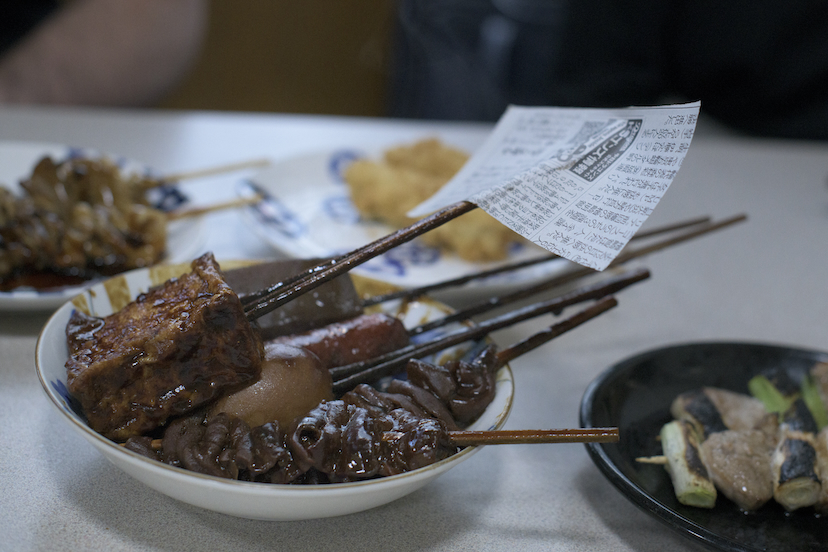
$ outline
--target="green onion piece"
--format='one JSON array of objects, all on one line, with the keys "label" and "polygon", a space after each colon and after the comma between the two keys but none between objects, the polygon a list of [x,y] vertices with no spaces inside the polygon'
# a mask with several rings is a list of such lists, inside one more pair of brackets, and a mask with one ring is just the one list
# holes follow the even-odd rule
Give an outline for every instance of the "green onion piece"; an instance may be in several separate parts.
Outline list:
[{"label": "green onion piece", "polygon": [[828,424],[828,411],[820,395],[817,387],[812,377],[807,376],[802,380],[801,394],[802,398],[817,424],[820,430]]},{"label": "green onion piece", "polygon": [[763,375],[757,375],[750,379],[748,383],[748,389],[752,396],[753,396],[762,402],[768,412],[780,414],[787,411],[796,399],[797,395],[789,396],[783,395],[769,379]]},{"label": "green onion piece", "polygon": [[690,506],[705,508],[714,508],[717,492],[700,457],[698,437],[691,423],[679,419],[665,424],[660,433],[662,448],[667,461],[665,468],[670,475],[673,484],[675,495],[680,503]]}]

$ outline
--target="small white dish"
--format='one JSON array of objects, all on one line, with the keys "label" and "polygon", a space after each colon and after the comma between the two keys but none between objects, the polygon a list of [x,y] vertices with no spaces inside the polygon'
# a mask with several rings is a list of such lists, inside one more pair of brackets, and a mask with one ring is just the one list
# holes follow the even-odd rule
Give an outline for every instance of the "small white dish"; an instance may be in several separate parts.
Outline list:
[{"label": "small white dish", "polygon": [[[0,141],[0,185],[16,192],[20,191],[19,182],[30,175],[36,163],[45,156],[50,156],[57,161],[73,157],[109,158],[126,173],[153,174],[150,169],[136,161],[99,152],[89,148],[82,148],[50,143]],[[55,309],[79,293],[87,284],[46,289],[21,288],[9,291],[0,291],[0,311],[47,311]],[[168,226],[167,241],[167,255],[163,262],[174,263],[186,262],[200,251],[206,237],[201,218],[193,217],[171,222]],[[152,197],[153,204],[164,210],[169,210],[188,204],[187,198],[175,186],[166,186]]]},{"label": "small white dish", "polygon": [[[283,485],[232,481],[196,473],[170,466],[134,453],[98,434],[89,427],[74,406],[67,390],[65,363],[67,359],[65,328],[73,309],[80,304],[95,315],[102,316],[109,314],[150,287],[189,271],[189,264],[128,271],[104,283],[96,284],[56,311],[47,322],[38,339],[35,360],[37,373],[43,388],[51,403],[64,420],[115,465],[129,475],[161,493],[186,503],[221,513],[253,519],[286,521],[320,518],[355,513],[386,504],[417,490],[477,452],[478,447],[468,447],[457,454],[435,464],[404,474],[367,481],[313,486]],[[511,369],[507,365],[498,372],[495,398],[483,414],[469,429],[480,430],[498,429],[504,425],[511,409],[514,389]],[[410,303],[402,315],[406,325],[413,326],[438,317],[449,311],[448,307],[434,301]]]},{"label": "small white dish", "polygon": [[[296,258],[329,257],[348,252],[389,234],[394,230],[383,224],[361,220],[350,199],[342,171],[357,158],[379,158],[380,152],[365,153],[352,149],[339,149],[294,157],[275,163],[251,178],[239,183],[238,192],[241,197],[251,197],[258,193],[265,196],[265,200],[245,209],[245,218],[253,230],[268,244],[282,253]],[[354,273],[404,288],[414,288],[479,272],[507,263],[523,261],[547,255],[546,251],[531,243],[514,244],[505,261],[496,263],[473,263],[424,245],[415,239],[353,269]],[[500,289],[509,289],[558,274],[570,265],[567,260],[556,260],[470,282],[462,289],[469,293],[495,293]]]}]

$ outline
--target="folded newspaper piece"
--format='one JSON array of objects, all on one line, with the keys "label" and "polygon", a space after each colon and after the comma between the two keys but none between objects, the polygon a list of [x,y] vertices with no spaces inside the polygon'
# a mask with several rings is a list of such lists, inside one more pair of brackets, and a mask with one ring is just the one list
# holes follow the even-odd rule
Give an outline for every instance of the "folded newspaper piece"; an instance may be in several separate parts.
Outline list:
[{"label": "folded newspaper piece", "polygon": [[471,201],[508,227],[541,247],[579,264],[599,270],[605,269],[652,212],[676,175],[690,146],[698,117],[700,102],[690,104],[612,109],[509,107],[485,143],[450,181],[433,196],[410,211],[408,216],[419,217],[460,201]]}]

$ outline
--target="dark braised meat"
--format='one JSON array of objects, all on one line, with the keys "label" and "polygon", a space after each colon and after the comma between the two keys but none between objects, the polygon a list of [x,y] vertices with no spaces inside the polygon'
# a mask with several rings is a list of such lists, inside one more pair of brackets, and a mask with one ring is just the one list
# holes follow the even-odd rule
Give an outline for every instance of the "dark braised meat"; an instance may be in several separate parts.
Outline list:
[{"label": "dark braised meat", "polygon": [[[458,452],[459,447],[453,443],[450,432],[471,421],[467,417],[474,412],[483,412],[494,397],[494,374],[499,365],[494,347],[486,347],[472,361],[453,361],[439,367],[422,361],[411,361],[408,366],[409,381],[392,380],[384,392],[363,383],[336,400],[323,401],[295,422],[286,436],[278,434],[278,424],[270,423],[249,430],[241,419],[223,413],[209,418],[203,413],[174,421],[166,430],[160,448],[154,448],[148,439],[139,437],[128,440],[127,448],[155,459],[198,472],[226,477],[281,483],[312,484],[355,481],[399,474],[437,462]],[[261,430],[267,435],[266,458],[277,457],[276,462],[250,461],[244,434],[254,435]],[[453,405],[460,405],[456,409],[463,417],[461,424],[453,417]],[[264,466],[258,472],[248,466],[260,465]]]},{"label": "dark braised meat", "polygon": [[444,424],[433,418],[418,416],[400,407],[382,414],[341,400],[337,400],[321,404],[301,420],[291,435],[290,446],[296,460],[302,468],[315,470],[326,474],[330,482],[346,482],[399,474],[437,462],[457,452],[457,447],[453,445]]},{"label": "dark braised meat", "polygon": [[278,483],[288,483],[299,477],[302,473],[285,444],[285,438],[277,423],[269,423],[250,429],[242,420],[221,414],[207,421],[195,416],[174,421],[164,433],[162,459],[165,463],[201,473],[232,479]]},{"label": "dark braised meat", "polygon": [[[351,481],[391,475],[413,470],[443,459],[457,452],[458,448],[451,442],[449,432],[472,421],[490,404],[494,396],[495,371],[498,365],[494,347],[487,347],[471,361],[455,361],[439,366],[418,360],[409,361],[407,368],[408,381],[393,379],[384,393],[362,383],[339,400],[322,403],[299,421],[291,436],[290,446],[296,460],[302,467],[324,473],[334,482]],[[461,420],[454,416],[455,409],[460,414]]]},{"label": "dark braised meat", "polygon": [[285,435],[280,429],[278,423],[267,423],[252,429],[241,419],[222,414],[207,420],[204,415],[194,415],[177,419],[168,426],[161,441],[142,436],[129,438],[124,445],[127,449],[152,459],[192,471],[229,479],[273,483],[291,483],[303,475],[286,444]]},{"label": "dark braised meat", "polygon": [[317,356],[324,367],[329,368],[347,365],[361,360],[373,358],[407,346],[410,342],[406,328],[399,319],[384,313],[372,313],[358,316],[301,333],[284,336],[270,340],[269,343],[285,343],[308,350]]},{"label": "dark braised meat", "polygon": [[261,341],[245,317],[239,299],[226,283],[212,254],[208,253],[192,262],[192,272],[147,292],[119,311],[104,318],[94,318],[75,310],[66,329],[69,355],[66,365],[68,389],[79,401],[91,427],[106,437],[120,441],[145,433],[165,423],[168,418],[183,414],[233,389],[256,381],[260,374],[263,353]]},{"label": "dark braised meat", "polygon": [[[254,324],[265,341],[283,335],[302,333],[315,328],[357,316],[363,313],[362,302],[349,275],[345,274],[323,284],[309,293],[300,295],[271,312],[257,317]],[[253,301],[256,293],[305,271],[320,263],[322,259],[280,259],[278,260],[225,271],[226,280],[243,302]]]},{"label": "dark braised meat", "polygon": [[441,366],[416,360],[409,361],[406,370],[409,381],[416,386],[428,390],[442,401],[451,412],[453,419],[462,426],[474,421],[482,414],[494,398],[497,371],[500,366],[495,347],[488,346],[470,362],[465,360],[451,361]]}]

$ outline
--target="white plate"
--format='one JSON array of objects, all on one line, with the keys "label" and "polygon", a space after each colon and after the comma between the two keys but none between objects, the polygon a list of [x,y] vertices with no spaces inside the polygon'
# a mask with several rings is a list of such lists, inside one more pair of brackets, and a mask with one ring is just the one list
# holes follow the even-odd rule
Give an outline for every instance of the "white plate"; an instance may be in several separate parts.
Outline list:
[{"label": "white plate", "polygon": [[[416,490],[471,456],[479,448],[470,447],[438,463],[404,474],[367,481],[313,486],[281,485],[233,481],[191,472],[155,461],[127,450],[90,429],[72,405],[67,391],[65,363],[67,359],[65,328],[75,304],[69,302],[54,313],[40,334],[36,348],[36,369],[44,391],[63,419],[115,465],[129,475],[158,491],[175,499],[210,510],[246,518],[283,521],[320,518],[354,513],[386,504]],[[87,305],[93,314],[106,315],[114,310],[107,290],[115,290],[113,297],[121,298],[124,285],[129,289],[128,297],[133,297],[150,287],[189,270],[189,264],[172,267],[134,270],[113,278],[106,287],[104,283],[96,284],[75,299],[75,303]],[[484,430],[502,428],[511,409],[514,389],[511,369],[506,365],[498,372],[495,398],[483,414],[469,429]],[[410,303],[404,312],[403,321],[410,327],[441,316],[448,311],[447,307],[434,301]]]},{"label": "white plate", "polygon": [[[380,152],[368,154],[351,149],[341,149],[291,158],[274,164],[238,186],[241,197],[250,197],[258,191],[264,191],[269,196],[267,200],[245,210],[246,219],[261,238],[282,253],[299,258],[326,257],[348,252],[391,233],[392,229],[385,225],[361,220],[350,199],[348,189],[343,177],[343,169],[356,158],[379,158]],[[423,245],[416,240],[399,246],[353,270],[358,274],[405,288],[418,287],[475,273],[501,264],[531,259],[549,253],[531,243],[514,245],[504,263],[472,263]],[[559,273],[569,264],[565,260],[556,260],[509,273],[501,274],[467,284],[469,290],[487,290],[512,287]]]},{"label": "white plate", "polygon": [[[50,156],[57,161],[76,156],[93,157],[106,157],[117,163],[122,171],[149,174],[153,174],[151,170],[138,162],[124,158],[98,152],[89,148],[70,147],[65,145],[29,142],[12,142],[0,141],[0,185],[16,192],[20,191],[19,182],[30,175],[36,163],[44,156]],[[46,290],[20,289],[7,292],[0,291],[0,311],[25,311],[52,310],[58,307],[79,293],[87,284]],[[192,259],[202,247],[205,237],[201,218],[190,218],[172,222],[168,227],[167,246],[169,250],[164,262],[178,263]],[[167,186],[163,193],[159,192],[153,199],[154,203],[167,210],[186,204],[188,199],[176,188]]]}]

